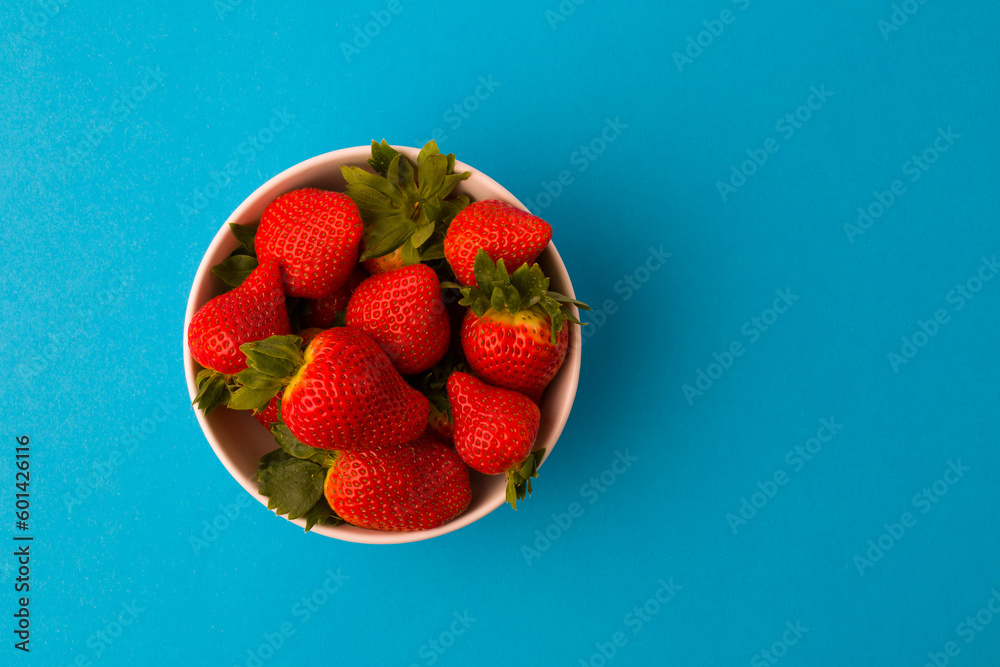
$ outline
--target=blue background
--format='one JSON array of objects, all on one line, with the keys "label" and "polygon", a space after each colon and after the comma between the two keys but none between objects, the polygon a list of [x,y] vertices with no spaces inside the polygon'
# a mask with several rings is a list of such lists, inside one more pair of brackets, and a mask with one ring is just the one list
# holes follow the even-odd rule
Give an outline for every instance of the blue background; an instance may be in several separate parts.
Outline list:
[{"label": "blue background", "polygon": [[[14,533],[14,436],[31,437],[31,654],[13,649],[14,559],[1,557],[2,664],[214,665],[415,665],[526,664],[844,665],[1000,665],[1000,619],[987,606],[1000,584],[998,402],[1000,280],[975,282],[1000,250],[997,4],[910,1],[893,26],[890,2],[768,3],[757,0],[638,3],[506,2],[491,8],[442,2],[362,3],[142,3],[133,8],[90,0],[36,0],[0,6],[0,198],[3,446],[0,509],[7,541]],[[215,457],[188,406],[181,361],[183,311],[198,261],[227,215],[265,179],[312,155],[377,139],[418,147],[436,133],[442,148],[491,175],[551,222],[579,297],[593,305],[577,402],[558,449],[519,512],[502,509],[459,532],[418,544],[374,548],[306,534],[249,499]],[[842,427],[807,462],[793,451],[816,436],[823,419]],[[864,230],[852,231],[861,207],[880,214]],[[892,364],[925,323],[912,359]],[[779,289],[790,295],[786,313],[769,312]],[[655,601],[661,580],[674,589],[668,602]],[[615,473],[616,451],[638,460]],[[926,171],[911,161],[927,152]]]}]

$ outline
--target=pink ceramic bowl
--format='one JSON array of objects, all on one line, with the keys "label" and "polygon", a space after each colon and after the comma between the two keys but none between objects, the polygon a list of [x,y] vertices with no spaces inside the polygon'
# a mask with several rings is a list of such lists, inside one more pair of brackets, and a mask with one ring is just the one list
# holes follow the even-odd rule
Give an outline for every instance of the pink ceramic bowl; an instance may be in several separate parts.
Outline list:
[{"label": "pink ceramic bowl", "polygon": [[[359,146],[326,153],[297,164],[269,180],[247,198],[220,228],[201,261],[190,292],[184,324],[184,366],[191,399],[196,395],[195,377],[200,368],[193,359],[188,348],[186,331],[195,311],[223,290],[223,286],[210,269],[227,257],[237,244],[229,229],[229,223],[248,224],[259,220],[266,205],[281,194],[297,189],[311,187],[343,191],[346,185],[341,175],[341,164],[369,168],[366,161],[370,154],[370,146]],[[207,417],[196,408],[196,416],[209,443],[224,466],[246,491],[266,506],[267,498],[259,494],[256,473],[258,458],[277,447],[271,435],[247,413],[220,408]],[[420,541],[457,530],[479,519],[505,503],[505,475],[487,476],[471,471],[472,500],[466,511],[451,521],[435,529],[409,532],[382,532],[342,524],[335,526],[315,526],[311,532],[351,542],[384,544]],[[545,393],[541,407],[541,422],[535,448],[546,448],[545,460],[551,454],[569,416],[578,385],[581,361],[580,328],[573,325],[566,361]],[[464,163],[456,162],[455,171],[471,171],[471,177],[459,185],[458,190],[475,200],[498,199],[526,209],[515,197],[493,179]],[[537,261],[550,279],[550,289],[575,298],[569,276],[554,244],[549,243]],[[419,151],[415,148],[396,146],[397,150],[415,161]],[[544,483],[536,479],[535,493],[544,492]],[[292,521],[304,529],[304,518]]]}]

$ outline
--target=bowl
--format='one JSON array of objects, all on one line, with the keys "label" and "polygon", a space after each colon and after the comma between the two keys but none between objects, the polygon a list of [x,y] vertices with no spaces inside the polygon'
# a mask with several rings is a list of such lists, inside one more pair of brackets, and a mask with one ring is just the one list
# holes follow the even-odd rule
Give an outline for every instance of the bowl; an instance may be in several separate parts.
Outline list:
[{"label": "bowl", "polygon": [[[200,367],[190,354],[186,332],[194,314],[203,304],[224,291],[224,285],[210,270],[238,246],[228,224],[248,224],[259,221],[266,206],[278,196],[293,190],[310,187],[341,191],[347,187],[339,167],[347,165],[369,169],[370,146],[359,146],[329,152],[304,161],[271,178],[240,204],[221,227],[206,251],[195,276],[188,300],[183,333],[183,360],[188,388],[192,401],[197,392],[195,378]],[[258,458],[277,447],[272,436],[248,413],[221,407],[207,416],[199,408],[194,410],[205,437],[226,469],[243,488],[266,507],[268,498],[259,494],[256,473]],[[377,531],[343,524],[315,526],[310,532],[350,542],[377,544],[403,543],[424,540],[455,531],[482,518],[505,503],[505,475],[487,476],[470,470],[472,498],[468,508],[458,517],[434,529],[402,532]],[[551,454],[569,416],[577,389],[581,362],[580,330],[572,325],[566,360],[543,396],[539,431],[534,449],[546,448],[545,459]],[[497,199],[527,210],[511,193],[487,175],[464,163],[456,161],[455,172],[469,171],[472,175],[455,189],[474,200]],[[575,298],[569,276],[554,244],[550,242],[537,261],[550,280],[550,289]],[[415,161],[419,150],[411,147],[394,146],[398,151]],[[536,480],[535,493],[544,493],[544,484]],[[304,518],[292,520],[281,517],[304,528]]]}]

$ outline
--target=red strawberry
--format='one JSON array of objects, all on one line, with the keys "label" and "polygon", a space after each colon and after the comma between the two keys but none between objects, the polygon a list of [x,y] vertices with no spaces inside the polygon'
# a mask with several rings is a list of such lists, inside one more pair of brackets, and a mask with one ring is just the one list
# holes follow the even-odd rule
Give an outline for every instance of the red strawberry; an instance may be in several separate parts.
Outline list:
[{"label": "red strawberry", "polygon": [[245,346],[250,369],[234,378],[241,387],[230,397],[229,406],[238,409],[260,409],[285,385],[281,402],[281,418],[293,435],[304,444],[321,449],[344,450],[359,450],[404,443],[414,439],[424,431],[429,411],[428,400],[404,381],[380,347],[367,335],[355,329],[332,328],[315,335],[301,356],[298,337],[275,337]]},{"label": "red strawberry", "polygon": [[564,361],[568,345],[569,331],[565,321],[579,323],[568,306],[573,304],[588,310],[586,305],[548,290],[548,280],[537,265],[523,265],[509,277],[502,259],[495,264],[481,250],[476,261],[476,275],[481,288],[467,287],[462,290],[464,297],[460,303],[470,307],[463,321],[461,335],[462,347],[469,365],[480,378],[492,385],[522,392],[538,404],[545,388],[555,376]]},{"label": "red strawberry", "polygon": [[313,328],[326,329],[334,326],[337,314],[346,310],[350,298],[354,291],[369,274],[360,266],[356,266],[345,283],[332,293],[322,298],[308,301],[308,307],[310,312],[302,317],[301,324],[303,328]]},{"label": "red strawberry", "polygon": [[188,331],[188,344],[193,358],[204,367],[225,374],[235,374],[246,368],[246,357],[240,346],[249,342],[261,340],[273,335],[287,335],[290,329],[278,264],[273,261],[264,261],[236,288],[212,299],[198,310],[192,319]]},{"label": "red strawberry", "polygon": [[507,266],[516,268],[526,263],[531,265],[551,239],[553,230],[547,222],[525,211],[498,200],[483,200],[468,205],[452,221],[444,241],[444,253],[458,280],[464,285],[477,286],[474,266],[476,255],[483,248],[494,261],[503,260]]},{"label": "red strawberry", "polygon": [[261,425],[270,431],[270,424],[279,422],[278,403],[279,399],[276,394],[263,409],[253,412],[253,416]]},{"label": "red strawberry", "polygon": [[506,311],[487,310],[480,318],[470,309],[463,320],[462,331],[463,348],[470,366],[476,374],[496,386],[503,387],[523,393],[536,403],[540,402],[544,389],[555,376],[564,361],[568,346],[569,329],[563,326],[557,335],[555,344],[551,344],[551,323],[548,315],[528,310],[513,315]]},{"label": "red strawberry", "polygon": [[405,266],[401,248],[397,249],[385,255],[365,260],[362,264],[364,268],[372,275],[394,271]]},{"label": "red strawberry", "polygon": [[540,412],[535,403],[520,393],[490,386],[469,374],[456,371],[449,378],[447,387],[454,423],[454,444],[459,455],[471,468],[486,474],[508,473],[508,500],[517,508],[511,496],[518,500],[524,497],[524,486],[530,491],[529,477],[537,476],[535,469],[542,453],[528,459],[539,428]]},{"label": "red strawberry", "polygon": [[388,273],[378,274],[368,278],[356,289],[349,302],[346,320],[347,327],[361,330],[370,335],[387,353],[400,373],[407,375],[421,372],[430,368],[442,358],[447,350],[450,336],[450,324],[448,314],[442,299],[440,283],[433,269],[424,264],[416,264]]},{"label": "red strawberry", "polygon": [[324,492],[326,500],[339,517],[356,526],[370,529],[396,531],[426,530],[442,525],[462,513],[472,499],[468,469],[453,449],[428,436],[422,436],[402,447],[378,447],[365,451],[337,451],[325,481]]},{"label": "red strawberry", "polygon": [[293,191],[280,196],[268,205],[263,214],[254,242],[258,258],[262,262],[274,258],[280,262],[285,292],[290,296],[318,299],[330,294],[342,286],[357,263],[363,227],[357,206],[346,194],[310,188]]}]

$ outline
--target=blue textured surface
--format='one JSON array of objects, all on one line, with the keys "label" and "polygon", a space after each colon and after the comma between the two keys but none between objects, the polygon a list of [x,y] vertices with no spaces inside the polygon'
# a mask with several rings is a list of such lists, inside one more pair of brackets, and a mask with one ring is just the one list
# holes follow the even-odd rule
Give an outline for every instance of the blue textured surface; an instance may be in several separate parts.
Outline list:
[{"label": "blue textured surface", "polygon": [[[38,0],[0,5],[0,202],[3,443],[0,468],[2,664],[71,665],[467,665],[477,664],[653,665],[1000,665],[1000,452],[997,448],[1000,286],[994,261],[999,252],[998,7],[990,2],[768,3],[753,0],[671,3],[501,3],[492,8],[435,2],[290,5],[210,0],[134,6],[79,0]],[[377,548],[308,535],[250,500],[213,455],[188,407],[181,363],[182,312],[198,260],[225,217],[264,180],[311,155],[376,139],[417,146],[434,135],[444,149],[491,175],[549,219],[579,296],[593,305],[576,408],[528,503],[427,543]],[[13,648],[16,601],[14,437],[31,442],[30,655]]]}]

